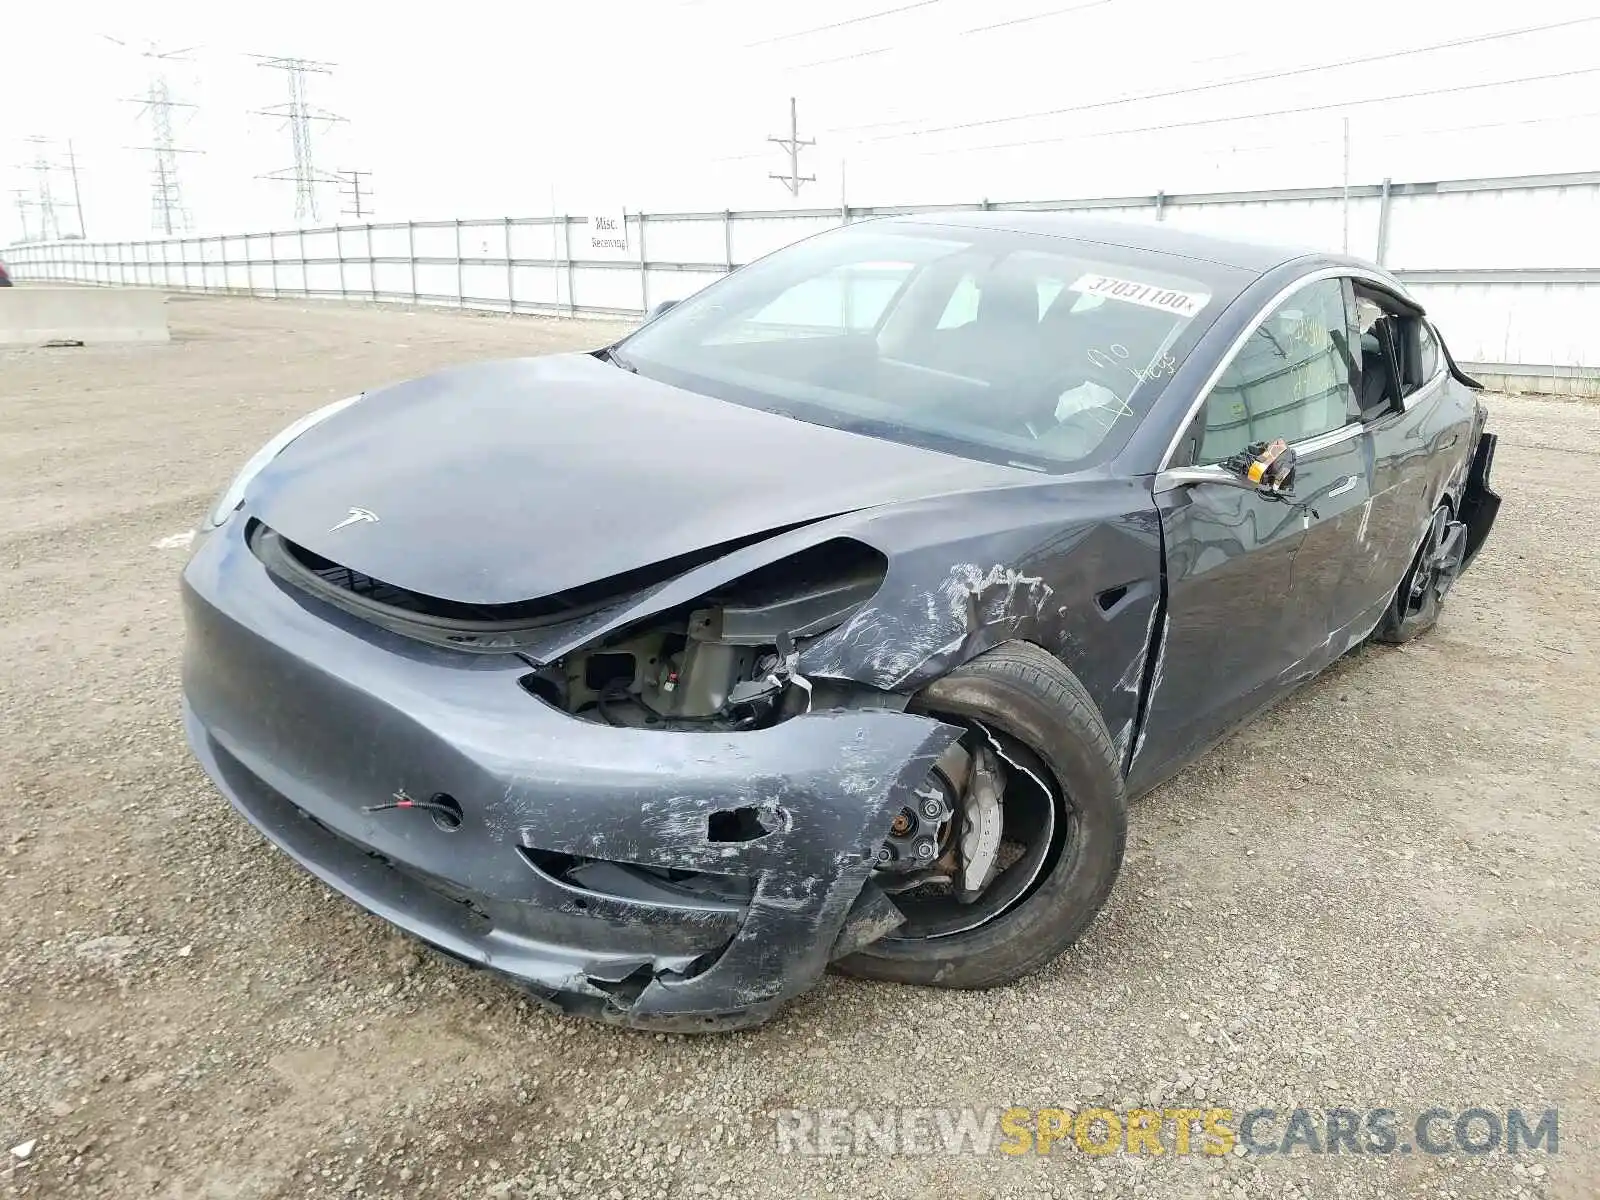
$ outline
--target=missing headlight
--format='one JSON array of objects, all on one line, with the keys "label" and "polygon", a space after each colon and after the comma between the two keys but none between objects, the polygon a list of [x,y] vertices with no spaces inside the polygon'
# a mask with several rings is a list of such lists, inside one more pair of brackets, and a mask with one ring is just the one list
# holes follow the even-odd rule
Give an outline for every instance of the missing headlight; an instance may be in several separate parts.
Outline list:
[{"label": "missing headlight", "polygon": [[523,687],[547,702],[588,720],[635,728],[672,729],[746,729],[763,727],[810,707],[809,687],[795,672],[795,657],[807,642],[838,626],[876,593],[888,566],[880,552],[852,539],[833,539],[751,572],[641,626],[568,656],[557,667],[524,678]]}]

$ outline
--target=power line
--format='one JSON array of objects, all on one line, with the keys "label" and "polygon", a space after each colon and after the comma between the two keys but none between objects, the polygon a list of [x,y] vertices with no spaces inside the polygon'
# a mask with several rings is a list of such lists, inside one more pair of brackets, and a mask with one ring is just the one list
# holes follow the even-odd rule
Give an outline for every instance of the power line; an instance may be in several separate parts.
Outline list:
[{"label": "power line", "polygon": [[[1436,134],[1527,126],[1600,118],[1600,110],[1575,113],[1548,115],[1539,117],[1418,129],[1404,129],[1393,132],[1367,135],[1362,141],[1402,140]],[[1163,131],[1176,126],[1162,125],[1137,129],[1064,135],[1035,142],[1021,142],[904,152],[918,157],[960,153],[1058,141],[1098,139],[1102,137]],[[1292,140],[1227,147],[1227,153],[1249,153],[1340,143],[1342,138],[1311,139],[1297,138]],[[743,161],[761,156],[755,153],[709,159],[713,162]],[[1280,115],[1273,112],[1225,119],[1229,121]],[[874,157],[902,157],[898,152],[890,151]],[[1513,79],[1505,84],[1521,82]],[[1355,103],[1372,103],[1376,100]]]},{"label": "power line", "polygon": [[915,0],[913,2],[889,9],[861,15],[830,23],[763,39],[746,44],[744,48],[754,48],[790,40],[816,33],[828,31],[946,2],[946,0]]},{"label": "power line", "polygon": [[[1363,135],[1362,142],[1401,140],[1450,133],[1539,125],[1600,118],[1600,109],[1577,113],[1561,114],[1514,120],[1433,127],[1422,129],[1403,129],[1386,133]],[[1330,137],[1245,145],[1229,145],[1226,152],[1230,155],[1339,144],[1343,139]]]},{"label": "power line", "polygon": [[771,136],[767,140],[782,146],[788,151],[790,160],[790,170],[788,175],[771,174],[769,177],[783,182],[793,196],[798,197],[802,184],[815,181],[815,176],[799,177],[799,150],[803,147],[815,146],[815,140],[799,140],[796,101],[792,96],[790,102],[790,131],[788,139]]},{"label": "power line", "polygon": [[1115,0],[1090,0],[1086,3],[1082,3],[1006,20],[961,31],[963,35],[981,33],[1028,23],[1039,20],[1099,7],[1115,2]]},{"label": "power line", "polygon": [[889,53],[895,48],[891,47],[879,47],[873,49],[854,52],[800,64],[788,69],[795,70],[802,70]]},{"label": "power line", "polygon": [[920,155],[963,153],[971,151],[1015,148],[1071,141],[1226,124],[1242,121],[1334,110],[1390,102],[1589,75],[1600,73],[1600,67],[1590,67],[1510,79],[1458,85],[1351,100],[1344,100],[1268,111],[1079,134],[1069,134],[999,143],[993,143],[915,152]]},{"label": "power line", "polygon": [[[957,38],[982,33],[1039,20],[1068,14],[1116,3],[1118,0],[1089,0],[1089,2],[1063,7],[991,24],[958,31],[953,36]],[[905,50],[905,45],[879,47],[874,49],[843,54],[796,65],[786,69],[801,70]],[[875,128],[876,124],[844,128]],[[900,121],[885,124],[901,124],[910,122]]]},{"label": "power line", "polygon": [[312,144],[312,127],[315,122],[329,124],[345,121],[342,116],[313,107],[307,102],[306,79],[307,74],[332,74],[334,64],[293,57],[250,55],[258,60],[257,66],[286,72],[290,96],[289,102],[257,111],[257,115],[283,118],[290,132],[295,164],[259,177],[268,180],[293,180],[296,186],[295,217],[297,221],[318,220],[317,183],[339,183],[339,176],[320,171],[315,165]]},{"label": "power line", "polygon": [[[1146,101],[1192,95],[1255,83],[1298,77],[1346,67],[1388,61],[1406,57],[1544,32],[1600,21],[1600,16],[1586,16],[1547,24],[1485,34],[1400,50],[1387,51],[1331,62],[1269,72],[1261,72],[1203,84],[1092,101],[1064,107],[882,134],[869,140],[877,141],[922,136],[1072,114]],[[841,132],[877,128],[908,123],[900,120],[867,124],[835,130]]]},{"label": "power line", "polygon": [[[157,64],[168,62],[186,62],[194,47],[161,51],[152,42],[140,56],[153,61],[145,97],[124,101],[141,106],[139,116],[149,119],[151,145],[131,148],[151,154],[151,203],[152,229],[167,235],[188,230],[193,224],[183,199],[178,168],[178,155],[199,152],[177,146],[173,128],[172,114],[175,109],[195,110],[195,105],[173,99],[165,69]],[[119,39],[102,34],[103,38],[125,48],[129,45]]]}]

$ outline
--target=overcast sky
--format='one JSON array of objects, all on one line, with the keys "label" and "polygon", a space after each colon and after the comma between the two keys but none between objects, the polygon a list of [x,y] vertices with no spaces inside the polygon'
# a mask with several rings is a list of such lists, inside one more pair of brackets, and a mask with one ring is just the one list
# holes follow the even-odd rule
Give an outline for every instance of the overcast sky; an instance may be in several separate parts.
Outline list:
[{"label": "overcast sky", "polygon": [[[801,136],[818,142],[803,152],[801,206],[880,204],[1025,199],[1338,184],[1344,172],[1343,120],[1350,120],[1352,180],[1368,182],[1595,169],[1600,135],[1600,15],[1592,0],[1530,0],[1517,6],[1422,2],[1341,5],[1189,0],[665,0],[579,4],[543,2],[381,6],[287,0],[257,7],[169,0],[159,6],[73,2],[12,7],[0,87],[0,242],[21,235],[15,189],[36,196],[31,134],[53,139],[52,160],[64,166],[67,138],[76,152],[87,232],[95,239],[147,237],[152,229],[148,161],[149,125],[126,99],[147,93],[152,67],[165,67],[173,97],[198,106],[175,114],[180,163],[183,196],[201,233],[294,227],[294,186],[256,178],[294,162],[284,123],[249,113],[287,100],[287,79],[247,55],[292,55],[335,63],[333,74],[309,77],[309,101],[348,120],[312,131],[318,167],[370,171],[378,221],[627,210],[771,209],[796,203],[767,173],[787,170],[787,154],[764,139],[787,131],[789,95],[798,97]],[[186,61],[157,63],[139,54],[153,44],[164,51],[195,47]],[[340,200],[331,185],[321,194],[321,225],[337,220]],[[50,176],[56,199],[72,197],[65,171]]]}]

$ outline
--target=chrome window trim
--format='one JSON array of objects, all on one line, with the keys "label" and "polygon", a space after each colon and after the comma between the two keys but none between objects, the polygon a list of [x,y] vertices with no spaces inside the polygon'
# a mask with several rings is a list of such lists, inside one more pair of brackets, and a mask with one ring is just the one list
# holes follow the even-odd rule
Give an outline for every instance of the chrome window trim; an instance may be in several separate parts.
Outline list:
[{"label": "chrome window trim", "polygon": [[1297,455],[1316,453],[1358,436],[1364,432],[1364,425],[1358,420],[1350,421],[1336,429],[1296,442],[1289,444]]},{"label": "chrome window trim", "polygon": [[[1200,390],[1173,434],[1158,467],[1158,473],[1169,469],[1178,444],[1226,370],[1230,367],[1249,338],[1280,305],[1305,287],[1331,279],[1360,279],[1402,296],[1407,296],[1405,289],[1395,280],[1375,271],[1353,266],[1337,266],[1319,269],[1302,276],[1286,285],[1266,301],[1257,313],[1235,338]],[[1333,435],[1352,436],[1348,431],[1359,432],[1365,427],[1359,421],[1295,445],[1297,451],[1323,448],[1313,444]]]}]

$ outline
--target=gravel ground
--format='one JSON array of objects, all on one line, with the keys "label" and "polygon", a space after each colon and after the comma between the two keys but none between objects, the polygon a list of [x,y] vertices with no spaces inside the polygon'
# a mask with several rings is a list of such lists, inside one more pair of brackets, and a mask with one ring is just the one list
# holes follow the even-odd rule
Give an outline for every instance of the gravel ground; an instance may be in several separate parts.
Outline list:
[{"label": "gravel ground", "polygon": [[[174,343],[155,348],[0,353],[0,1187],[25,1196],[763,1196],[1590,1197],[1600,1193],[1600,995],[1595,911],[1600,911],[1600,563],[1588,470],[1600,465],[1600,406],[1492,397],[1505,506],[1497,532],[1432,635],[1408,647],[1361,650],[1134,808],[1126,868],[1108,909],[1074,951],[1022,985],[993,993],[940,993],[833,978],[762,1030],[705,1039],[637,1035],[546,1015],[492,981],[425,953],[301,873],[235,817],[188,757],[177,722],[180,550],[162,542],[189,529],[244,456],[290,418],[327,400],[453,361],[598,344],[609,331],[592,324],[218,298],[176,298]],[[1559,1154],[1227,1156],[777,1155],[774,1110],[813,1107],[1138,1105],[1276,1107],[1561,1109]],[[33,1141],[25,1162],[4,1149]]]}]

